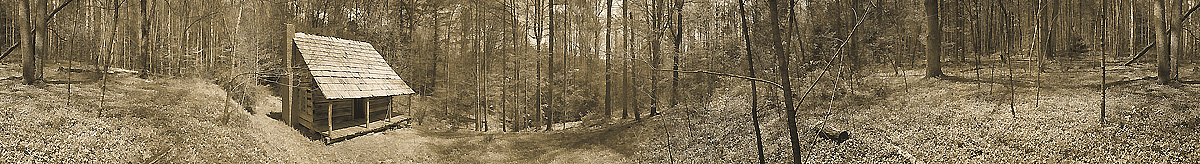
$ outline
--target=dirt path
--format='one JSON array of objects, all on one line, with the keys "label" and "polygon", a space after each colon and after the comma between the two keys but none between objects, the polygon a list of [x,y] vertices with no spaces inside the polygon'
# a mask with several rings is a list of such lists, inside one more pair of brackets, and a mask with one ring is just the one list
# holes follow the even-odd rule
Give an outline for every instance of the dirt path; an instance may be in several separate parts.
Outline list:
[{"label": "dirt path", "polygon": [[583,129],[548,133],[536,132],[508,133],[461,131],[457,130],[441,131],[418,127],[407,127],[391,129],[358,137],[328,145],[308,138],[269,115],[281,111],[279,97],[270,96],[260,99],[255,113],[249,118],[251,126],[261,128],[256,137],[262,139],[261,147],[276,149],[281,153],[272,155],[280,157],[282,161],[292,163],[634,163],[625,158],[634,152],[627,144],[620,144],[618,139],[608,138],[609,134],[621,132],[611,129],[600,131]]}]

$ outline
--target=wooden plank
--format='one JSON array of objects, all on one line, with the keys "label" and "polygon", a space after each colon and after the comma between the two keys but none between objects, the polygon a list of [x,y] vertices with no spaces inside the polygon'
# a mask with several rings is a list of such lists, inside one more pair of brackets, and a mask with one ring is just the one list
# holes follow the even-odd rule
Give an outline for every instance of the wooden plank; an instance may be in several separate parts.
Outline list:
[{"label": "wooden plank", "polygon": [[320,127],[315,127],[313,122],[309,120],[300,119],[302,120],[298,120],[297,123],[298,123],[304,127],[305,127],[310,130],[315,131],[322,131],[319,129],[326,129],[328,128]]},{"label": "wooden plank", "polygon": [[387,105],[383,105],[375,106],[374,103],[371,109],[370,107],[370,111],[373,112],[387,111],[385,110],[389,109]]},{"label": "wooden plank", "polygon": [[310,121],[318,121],[328,119],[330,113],[332,113],[334,118],[343,117],[347,117],[352,116],[352,112],[353,108],[339,107],[335,106],[333,109],[333,112],[328,112],[328,107],[323,105],[318,107],[315,111],[299,115],[302,119]]},{"label": "wooden plank", "polygon": [[328,137],[333,141],[338,141],[373,132],[381,130],[394,125],[401,122],[406,122],[409,118],[406,116],[397,116],[389,118],[384,118],[384,116],[380,116],[378,120],[368,123],[364,126],[349,126],[345,128],[336,129],[329,133]]}]

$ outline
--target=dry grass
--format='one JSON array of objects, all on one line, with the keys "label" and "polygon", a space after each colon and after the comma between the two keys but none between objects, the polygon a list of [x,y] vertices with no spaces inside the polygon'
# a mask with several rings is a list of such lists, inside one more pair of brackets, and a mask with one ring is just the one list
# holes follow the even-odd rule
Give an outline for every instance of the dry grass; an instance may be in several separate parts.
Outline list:
[{"label": "dry grass", "polygon": [[[1107,82],[1121,84],[1108,88],[1106,124],[1099,121],[1099,73],[1082,70],[1042,74],[1042,89],[1033,87],[1039,80],[1036,74],[1018,67],[1014,69],[1016,83],[1009,83],[1006,67],[978,69],[980,82],[960,79],[976,79],[976,72],[949,72],[961,80],[938,80],[921,78],[923,70],[904,70],[901,77],[891,72],[871,75],[858,81],[853,91],[845,91],[847,83],[841,82],[840,90],[831,83],[823,82],[799,109],[803,160],[807,163],[909,163],[905,153],[922,162],[933,163],[1187,163],[1200,160],[1200,154],[1194,153],[1194,148],[1200,147],[1200,108],[1200,86],[1189,84],[1170,86],[1153,84],[1153,80],[1137,80],[1152,74],[1151,70],[1138,67],[1118,67],[1109,72]],[[669,110],[663,115],[641,123],[622,135],[639,137],[635,155],[640,163],[752,163],[757,161],[745,87],[718,89],[713,102]],[[763,137],[768,163],[789,163],[792,156],[778,105],[763,105]],[[822,122],[851,132],[853,139],[840,143],[817,138],[807,126]],[[971,68],[949,68],[946,70],[966,70]],[[811,84],[811,77],[801,84]],[[1018,84],[1011,88],[1002,84]]]},{"label": "dry grass", "polygon": [[[260,139],[248,137],[251,132],[246,126],[248,114],[229,102],[222,90],[216,86],[197,79],[163,79],[151,81],[135,78],[128,75],[116,75],[109,81],[103,94],[103,109],[100,105],[101,95],[100,86],[96,83],[73,84],[69,87],[65,84],[54,84],[39,86],[22,85],[16,80],[4,80],[0,81],[0,117],[0,161],[27,163],[143,163],[154,161],[162,163],[237,163],[269,160],[255,144]],[[13,65],[5,65],[0,72],[11,73],[18,67]],[[47,72],[48,77],[53,76],[52,72]]]}]

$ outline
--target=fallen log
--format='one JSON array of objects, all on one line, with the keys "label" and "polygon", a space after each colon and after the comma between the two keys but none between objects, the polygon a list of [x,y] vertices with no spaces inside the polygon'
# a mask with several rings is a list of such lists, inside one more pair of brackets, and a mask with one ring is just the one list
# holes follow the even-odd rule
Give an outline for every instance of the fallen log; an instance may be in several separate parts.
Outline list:
[{"label": "fallen log", "polygon": [[0,78],[0,81],[7,80],[20,80],[23,78],[20,76],[12,76],[10,77]]},{"label": "fallen log", "polygon": [[[59,67],[59,70],[64,72],[85,73],[92,73],[97,72],[97,69],[81,68],[71,68]],[[130,70],[113,67],[109,67],[108,71],[104,71],[105,73],[110,74],[124,73],[131,74],[139,74],[139,72],[137,71]]]},{"label": "fallen log", "polygon": [[0,54],[0,60],[2,60],[6,57],[17,48],[20,44],[20,42],[18,42],[6,50],[4,52],[1,56]]},{"label": "fallen log", "polygon": [[834,127],[830,126],[822,121],[817,123],[813,125],[811,129],[816,133],[818,137],[831,140],[836,142],[841,143],[851,138],[847,131],[841,130]]},{"label": "fallen log", "polygon": [[1127,66],[1129,66],[1140,58],[1145,54],[1154,46],[1157,44],[1155,43],[1151,43],[1142,50],[1131,59],[1122,65]]},{"label": "fallen log", "polygon": [[[1156,42],[1152,42],[1151,44],[1147,46],[1140,52],[1134,57],[1122,65],[1128,66],[1143,56],[1148,50],[1154,46],[1155,46]],[[1183,22],[1187,20],[1191,14],[1200,9],[1200,4],[1197,4],[1192,7],[1181,17],[1179,21]],[[1172,28],[1167,31],[1170,32],[1170,30],[1174,30],[1176,29]]]}]

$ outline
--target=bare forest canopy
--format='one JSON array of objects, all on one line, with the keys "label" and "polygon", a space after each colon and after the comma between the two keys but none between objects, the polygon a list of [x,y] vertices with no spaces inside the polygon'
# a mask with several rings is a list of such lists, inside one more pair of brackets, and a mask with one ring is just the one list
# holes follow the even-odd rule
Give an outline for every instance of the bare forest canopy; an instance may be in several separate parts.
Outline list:
[{"label": "bare forest canopy", "polygon": [[[38,63],[67,61],[137,70],[146,77],[194,77],[270,85],[289,68],[280,67],[286,43],[285,24],[294,24],[298,32],[372,43],[393,68],[420,95],[432,97],[444,111],[438,111],[443,118],[499,117],[504,131],[550,129],[551,124],[578,121],[594,115],[633,117],[645,117],[711,99],[716,90],[740,87],[754,80],[764,105],[763,113],[793,110],[792,102],[803,105],[807,97],[826,94],[808,93],[817,86],[852,94],[858,78],[884,73],[894,74],[931,67],[929,76],[971,77],[969,71],[990,68],[1034,67],[1041,72],[1068,71],[1078,63],[1115,66],[1147,53],[1158,56],[1159,80],[1179,78],[1178,70],[1195,60],[1198,21],[1184,17],[1199,0],[1139,0],[923,0],[460,0],[30,0],[34,8],[64,6],[51,18],[35,13],[48,21],[38,34]],[[1,48],[15,47],[20,40],[20,0],[0,0]],[[475,128],[487,128],[485,119],[475,119]],[[15,62],[23,59],[10,56],[1,60]],[[831,102],[832,98],[808,98]],[[1010,80],[1007,84],[1024,85]]]}]

